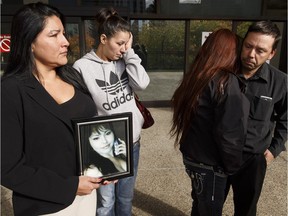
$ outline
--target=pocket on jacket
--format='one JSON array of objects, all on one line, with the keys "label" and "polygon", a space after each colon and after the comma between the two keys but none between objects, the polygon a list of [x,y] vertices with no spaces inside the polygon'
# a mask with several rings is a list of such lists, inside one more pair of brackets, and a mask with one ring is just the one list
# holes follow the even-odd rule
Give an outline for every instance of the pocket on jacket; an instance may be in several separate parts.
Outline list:
[{"label": "pocket on jacket", "polygon": [[265,96],[255,96],[252,103],[251,102],[250,113],[250,117],[254,119],[264,121],[268,120],[271,116],[272,98]]}]

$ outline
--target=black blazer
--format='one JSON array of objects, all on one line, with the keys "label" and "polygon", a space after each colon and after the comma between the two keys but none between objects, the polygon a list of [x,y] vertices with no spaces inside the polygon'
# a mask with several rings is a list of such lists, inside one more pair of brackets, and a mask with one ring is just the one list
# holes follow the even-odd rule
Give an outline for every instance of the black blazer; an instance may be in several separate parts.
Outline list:
[{"label": "black blazer", "polygon": [[[13,205],[15,215],[29,215],[29,216],[56,212],[66,207],[72,203],[75,197],[78,186],[75,146],[73,135],[73,129],[70,118],[60,107],[35,78],[33,77],[20,81],[14,78],[6,78],[2,80],[1,122],[1,184],[9,189],[13,190]],[[82,93],[81,97],[87,97],[89,103],[79,107],[83,115],[74,117],[86,117],[95,115],[95,106],[93,100],[88,96]]]}]

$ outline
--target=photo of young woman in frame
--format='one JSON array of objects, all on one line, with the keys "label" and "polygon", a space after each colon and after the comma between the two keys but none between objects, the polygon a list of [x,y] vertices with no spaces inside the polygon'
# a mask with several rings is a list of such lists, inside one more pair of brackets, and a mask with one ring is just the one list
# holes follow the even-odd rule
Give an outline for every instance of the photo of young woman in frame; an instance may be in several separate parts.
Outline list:
[{"label": "photo of young woman in frame", "polygon": [[99,120],[95,116],[92,121],[86,120],[77,123],[77,127],[78,131],[77,135],[80,165],[80,170],[81,174],[93,177],[99,177],[110,180],[129,176],[133,175],[133,168],[131,171],[132,155],[131,153],[132,149],[130,136],[132,128],[126,118],[120,119],[109,117],[112,119],[104,119],[101,116]]}]

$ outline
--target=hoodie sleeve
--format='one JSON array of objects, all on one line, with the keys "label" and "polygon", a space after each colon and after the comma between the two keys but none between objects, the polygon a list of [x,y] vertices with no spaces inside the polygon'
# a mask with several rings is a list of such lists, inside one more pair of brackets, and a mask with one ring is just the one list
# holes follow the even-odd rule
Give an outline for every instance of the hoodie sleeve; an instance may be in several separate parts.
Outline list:
[{"label": "hoodie sleeve", "polygon": [[150,79],[147,73],[144,68],[141,64],[141,60],[139,56],[136,54],[135,53],[133,49],[131,47],[123,56],[123,60],[125,61],[126,69],[127,73],[129,77],[129,84],[134,91],[140,90],[144,90],[148,85],[150,81]]}]

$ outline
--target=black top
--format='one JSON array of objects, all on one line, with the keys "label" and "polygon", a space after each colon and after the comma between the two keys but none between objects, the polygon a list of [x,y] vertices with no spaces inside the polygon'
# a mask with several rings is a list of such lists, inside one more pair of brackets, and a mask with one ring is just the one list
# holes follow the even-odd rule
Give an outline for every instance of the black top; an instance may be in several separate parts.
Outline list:
[{"label": "black top", "polygon": [[72,99],[60,105],[52,98],[38,81],[33,77],[21,81],[11,77],[6,77],[1,83],[1,172],[1,184],[9,189],[13,190],[13,206],[15,216],[20,216],[27,215],[32,216],[53,213],[63,209],[71,204],[75,198],[78,185],[76,150],[74,140],[74,134],[71,117],[90,117],[95,115],[96,111],[95,105],[92,99],[87,95],[75,89],[75,94]]},{"label": "black top", "polygon": [[[245,93],[251,104],[250,115],[249,113],[248,123],[247,140],[244,149],[245,152],[256,154],[262,154],[268,148],[275,157],[285,150],[284,144],[287,139],[287,75],[270,65],[266,63],[256,72],[255,75],[246,80],[242,74],[241,78],[246,85],[246,93]],[[273,132],[275,126],[275,132]]]},{"label": "black top", "polygon": [[227,86],[221,98],[221,102],[217,101],[215,97],[215,94],[218,87],[216,78],[213,79],[206,88],[199,99],[199,104],[196,110],[196,112],[191,122],[190,130],[187,134],[186,138],[180,145],[180,149],[184,156],[188,157],[193,161],[197,163],[202,163],[207,165],[220,167],[224,170],[226,174],[231,174],[237,171],[241,164],[243,147],[245,139],[247,116],[249,105],[247,100],[240,90],[239,81],[235,75],[230,74]]},{"label": "black top", "polygon": [[87,117],[87,114],[91,116],[91,113],[93,117],[94,116],[96,112],[96,106],[91,106],[91,104],[90,97],[80,91],[76,89],[75,88],[75,93],[73,97],[71,99],[64,103],[60,104],[59,105],[60,110],[70,119],[81,118]]}]

